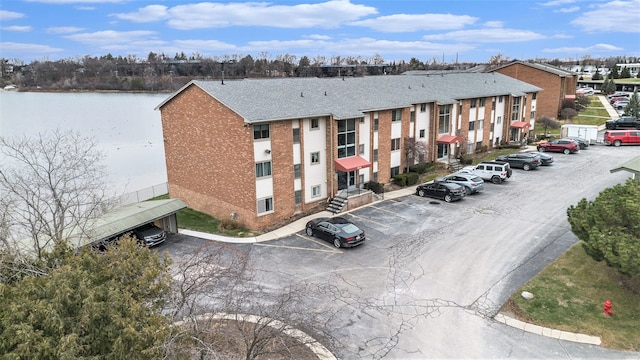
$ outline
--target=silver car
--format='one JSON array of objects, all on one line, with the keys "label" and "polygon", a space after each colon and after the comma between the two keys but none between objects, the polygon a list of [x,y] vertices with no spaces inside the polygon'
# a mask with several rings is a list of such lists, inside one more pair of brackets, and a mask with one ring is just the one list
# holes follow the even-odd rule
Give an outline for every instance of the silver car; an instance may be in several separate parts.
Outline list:
[{"label": "silver car", "polygon": [[444,182],[455,183],[463,186],[467,195],[473,194],[478,192],[484,189],[484,180],[478,176],[474,174],[466,173],[456,173],[435,179],[435,182]]}]

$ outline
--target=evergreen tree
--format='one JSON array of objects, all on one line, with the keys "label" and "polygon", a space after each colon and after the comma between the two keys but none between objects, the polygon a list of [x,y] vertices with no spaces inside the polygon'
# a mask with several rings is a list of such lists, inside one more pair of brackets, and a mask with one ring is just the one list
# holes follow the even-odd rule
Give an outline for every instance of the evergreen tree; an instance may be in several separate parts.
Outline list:
[{"label": "evergreen tree", "polygon": [[630,98],[629,103],[625,109],[625,114],[631,116],[633,116],[637,118],[640,118],[640,97],[637,90],[636,89]]},{"label": "evergreen tree", "polygon": [[588,254],[597,261],[605,260],[608,265],[616,268],[622,273],[634,276],[640,275],[640,204],[637,200],[640,196],[640,179],[629,179],[623,184],[616,185],[601,192],[595,200],[591,201],[583,199],[575,206],[570,206],[567,211],[568,218],[572,231],[581,241],[583,247]]},{"label": "evergreen tree", "polygon": [[631,78],[630,70],[625,66],[622,70],[620,74],[620,78]]},{"label": "evergreen tree", "polygon": [[592,80],[600,80],[602,79],[602,75],[599,71],[599,70],[598,68],[592,77]]},{"label": "evergreen tree", "polygon": [[616,64],[611,70],[611,71],[608,77],[612,79],[616,79],[620,78],[619,72],[619,68]]},{"label": "evergreen tree", "polygon": [[40,276],[33,275],[19,278],[15,281],[0,283],[0,292],[3,296],[0,311],[0,351],[6,358],[57,359],[97,358],[108,359],[160,359],[162,354],[161,346],[169,331],[168,319],[160,313],[170,289],[169,262],[167,258],[163,260],[147,248],[140,248],[134,239],[126,237],[102,254],[86,247],[77,254],[63,243],[58,243],[52,252],[46,254],[42,261],[34,260],[48,273]]}]

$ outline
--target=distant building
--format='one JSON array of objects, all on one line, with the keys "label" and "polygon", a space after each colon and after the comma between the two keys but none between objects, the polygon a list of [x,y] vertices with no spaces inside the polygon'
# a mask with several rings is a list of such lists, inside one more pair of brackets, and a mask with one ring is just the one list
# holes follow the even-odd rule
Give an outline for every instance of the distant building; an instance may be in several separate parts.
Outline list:
[{"label": "distant building", "polygon": [[574,100],[576,95],[575,91],[578,84],[578,74],[574,72],[565,70],[551,65],[519,61],[515,61],[506,65],[491,70],[491,72],[497,72],[534,85],[543,89],[538,95],[536,113],[536,117],[546,116],[550,118],[557,118],[562,108],[562,102],[568,99]]},{"label": "distant building", "polygon": [[493,148],[497,144],[521,140],[535,124],[538,92],[541,88],[498,73],[444,73],[435,75],[397,75],[344,78],[286,78],[219,81],[191,81],[160,104],[170,197],[182,199],[192,208],[222,219],[234,218],[255,230],[283,221],[301,212],[321,210],[335,197],[345,197],[350,208],[372,201],[372,193],[363,189],[364,184],[371,181],[388,184],[395,175],[407,172],[408,167],[421,162],[450,163],[461,153]]}]

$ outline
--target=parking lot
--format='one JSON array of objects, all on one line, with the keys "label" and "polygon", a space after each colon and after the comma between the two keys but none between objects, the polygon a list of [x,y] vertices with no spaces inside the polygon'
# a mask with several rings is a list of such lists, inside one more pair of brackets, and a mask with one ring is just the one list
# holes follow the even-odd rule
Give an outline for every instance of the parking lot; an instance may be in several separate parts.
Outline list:
[{"label": "parking lot", "polygon": [[[515,169],[511,178],[502,184],[486,183],[483,191],[452,203],[411,195],[379,202],[340,215],[365,229],[367,240],[363,245],[349,249],[336,249],[329,243],[306,235],[303,231],[277,240],[260,243],[234,245],[250,252],[253,266],[262,273],[261,280],[271,288],[279,288],[291,282],[331,283],[357,301],[335,302],[335,298],[314,299],[318,307],[340,307],[340,315],[332,318],[329,331],[334,338],[345,339],[340,348],[332,349],[338,358],[375,357],[384,352],[386,358],[566,358],[585,357],[618,358],[623,357],[638,358],[638,354],[610,351],[593,345],[577,344],[523,332],[493,321],[493,317],[514,291],[577,241],[566,219],[566,208],[584,198],[593,199],[603,189],[625,181],[631,174],[624,172],[610,173],[610,169],[640,154],[639,147],[609,147],[597,145],[573,155],[553,154],[555,163],[530,171]],[[173,234],[158,250],[168,251],[174,259],[185,255],[207,241]]]}]

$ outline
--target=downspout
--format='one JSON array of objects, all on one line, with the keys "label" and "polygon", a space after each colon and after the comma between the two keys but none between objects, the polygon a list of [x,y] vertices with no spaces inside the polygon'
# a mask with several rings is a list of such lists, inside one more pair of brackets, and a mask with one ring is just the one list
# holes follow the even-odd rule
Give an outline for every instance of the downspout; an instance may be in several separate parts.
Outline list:
[{"label": "downspout", "polygon": [[329,152],[331,156],[330,174],[331,178],[331,196],[329,197],[333,198],[336,194],[334,192],[334,179],[336,174],[335,173],[335,163],[333,151],[333,124],[334,120],[332,115],[329,116],[330,120],[330,150]]}]

